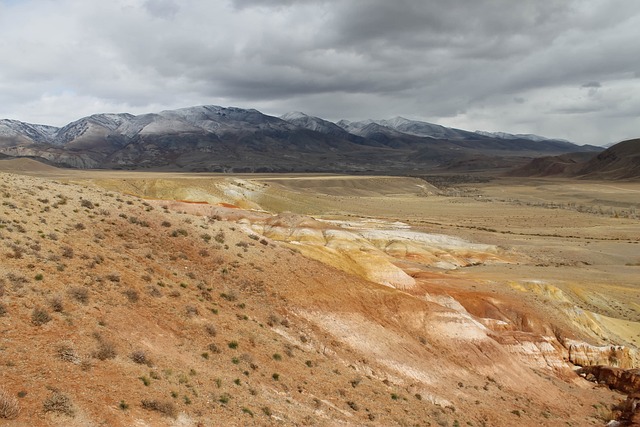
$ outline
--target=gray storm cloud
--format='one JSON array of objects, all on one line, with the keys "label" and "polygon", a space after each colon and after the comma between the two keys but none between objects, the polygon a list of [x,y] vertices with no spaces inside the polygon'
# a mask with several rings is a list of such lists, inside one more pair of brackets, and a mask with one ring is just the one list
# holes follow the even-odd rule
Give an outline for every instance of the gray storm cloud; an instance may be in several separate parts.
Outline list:
[{"label": "gray storm cloud", "polygon": [[25,0],[20,2],[0,0],[0,117],[59,125],[91,113],[111,111],[139,113],[208,103],[256,108],[270,115],[297,109],[332,120],[394,117],[399,115],[461,128],[540,134],[599,145],[639,135],[640,81],[638,77],[640,50],[640,3],[633,0],[462,1],[382,0],[225,1],[183,0],[116,0],[109,2],[90,0]]}]

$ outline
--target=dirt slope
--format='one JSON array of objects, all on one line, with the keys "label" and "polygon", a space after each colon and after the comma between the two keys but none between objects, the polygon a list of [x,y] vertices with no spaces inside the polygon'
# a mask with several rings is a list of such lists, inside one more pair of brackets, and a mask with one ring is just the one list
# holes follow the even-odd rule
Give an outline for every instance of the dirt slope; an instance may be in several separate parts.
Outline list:
[{"label": "dirt slope", "polygon": [[186,214],[181,209],[93,187],[2,173],[0,184],[0,360],[1,405],[19,407],[19,413],[1,412],[3,426],[102,426],[335,425],[473,425],[596,425],[603,419],[594,408],[609,406],[617,398],[610,391],[594,387],[573,373],[549,340],[549,347],[531,350],[530,336],[513,330],[501,335],[442,295],[420,288],[410,293],[371,282],[302,256],[299,252],[222,217]]}]

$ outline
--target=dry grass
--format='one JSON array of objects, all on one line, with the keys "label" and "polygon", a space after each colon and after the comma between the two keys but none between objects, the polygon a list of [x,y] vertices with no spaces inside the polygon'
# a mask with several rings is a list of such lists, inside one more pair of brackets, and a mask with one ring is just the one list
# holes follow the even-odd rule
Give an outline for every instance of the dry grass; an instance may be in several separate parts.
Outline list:
[{"label": "dry grass", "polygon": [[20,406],[16,398],[15,398],[3,389],[0,388],[0,419],[12,419],[17,418],[20,412]]}]

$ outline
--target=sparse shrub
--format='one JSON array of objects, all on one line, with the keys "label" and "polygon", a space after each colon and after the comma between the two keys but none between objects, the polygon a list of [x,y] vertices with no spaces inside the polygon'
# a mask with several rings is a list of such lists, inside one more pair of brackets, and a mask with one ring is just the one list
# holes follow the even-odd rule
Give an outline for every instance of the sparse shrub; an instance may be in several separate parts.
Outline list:
[{"label": "sparse shrub", "polygon": [[75,350],[70,344],[65,343],[58,346],[56,353],[59,358],[64,361],[69,362],[76,364],[80,363],[80,359]]},{"label": "sparse shrub", "polygon": [[162,297],[162,293],[157,287],[153,286],[148,286],[147,290],[148,290],[149,295],[155,298],[159,298]]},{"label": "sparse shrub", "polygon": [[86,226],[82,223],[76,223],[74,226],[75,229],[79,231],[87,229],[86,228]]},{"label": "sparse shrub", "polygon": [[282,356],[280,354],[276,353],[272,355],[273,359],[277,361],[281,361],[282,360]]},{"label": "sparse shrub", "polygon": [[82,207],[84,207],[88,209],[94,209],[94,204],[90,201],[86,199],[82,199],[80,203]]},{"label": "sparse shrub", "polygon": [[214,325],[210,323],[205,325],[205,330],[210,336],[214,337],[217,335],[217,331]]},{"label": "sparse shrub", "polygon": [[118,406],[123,411],[128,409],[129,407],[129,405],[123,400],[121,400]]},{"label": "sparse shrub", "polygon": [[39,273],[40,274],[36,274],[34,278],[37,281],[42,281],[44,277],[43,274]]},{"label": "sparse shrub", "polygon": [[261,409],[265,416],[271,417],[273,413],[270,407],[265,407],[267,406],[261,408]]},{"label": "sparse shrub", "polygon": [[150,366],[152,365],[151,361],[144,350],[135,350],[135,351],[131,353],[131,360],[135,363],[140,364],[144,364]]},{"label": "sparse shrub", "polygon": [[222,404],[227,404],[229,402],[230,398],[231,397],[227,394],[225,393],[220,396],[219,401]]},{"label": "sparse shrub", "polygon": [[83,287],[73,287],[68,290],[68,295],[72,298],[81,303],[86,305],[88,303],[89,299],[89,294],[87,289]]},{"label": "sparse shrub", "polygon": [[173,402],[167,401],[152,400],[142,399],[141,404],[142,408],[148,410],[155,411],[167,416],[176,417],[177,413],[177,408]]},{"label": "sparse shrub", "polygon": [[74,250],[70,246],[66,246],[62,248],[62,256],[66,258],[70,259],[74,257]]},{"label": "sparse shrub", "polygon": [[119,283],[120,281],[120,277],[119,273],[113,272],[115,273],[111,273],[106,276],[107,280],[108,280],[115,283]]},{"label": "sparse shrub", "polygon": [[7,310],[6,305],[5,305],[2,303],[0,303],[0,317],[5,316],[7,312]]},{"label": "sparse shrub", "polygon": [[225,293],[221,293],[220,296],[222,298],[230,302],[233,302],[237,300],[237,295],[235,291],[233,290],[232,290]]},{"label": "sparse shrub", "polygon": [[211,352],[215,354],[217,354],[221,353],[221,351],[215,343],[211,343],[210,345],[209,343],[208,350]]},{"label": "sparse shrub", "polygon": [[172,237],[185,236],[185,237],[188,236],[188,232],[184,229],[175,229],[171,234]]},{"label": "sparse shrub", "polygon": [[43,404],[44,410],[46,412],[52,412],[66,415],[72,417],[75,415],[75,410],[72,403],[70,398],[66,395],[58,391],[54,391],[51,396],[46,399]]},{"label": "sparse shrub", "polygon": [[171,227],[172,224],[168,221],[163,221],[161,224],[161,226],[166,227]]},{"label": "sparse shrub", "polygon": [[252,417],[254,417],[254,413],[248,408],[246,407],[242,407],[242,412],[247,414],[251,416]]},{"label": "sparse shrub", "polygon": [[214,237],[214,239],[217,243],[222,244],[225,242],[225,234],[223,231],[219,231]]},{"label": "sparse shrub", "polygon": [[132,289],[128,289],[124,291],[123,292],[123,293],[131,303],[135,303],[139,301],[139,294],[136,290]]},{"label": "sparse shrub", "polygon": [[228,343],[228,347],[232,349],[237,349],[238,347],[238,342],[236,341],[231,341]]},{"label": "sparse shrub", "polygon": [[350,401],[348,401],[347,404],[353,411],[358,411],[359,409],[359,407],[356,402]]},{"label": "sparse shrub", "polygon": [[103,361],[108,359],[112,359],[116,357],[117,353],[116,348],[114,343],[105,339],[99,334],[94,335],[98,342],[98,346],[96,350],[93,354],[93,357]]},{"label": "sparse shrub", "polygon": [[145,386],[149,386],[151,383],[150,379],[145,376],[138,377],[143,383]]},{"label": "sparse shrub", "polygon": [[273,373],[272,376],[273,380],[278,381],[279,381],[280,375],[277,373]]},{"label": "sparse shrub", "polygon": [[47,323],[52,320],[51,316],[49,314],[44,308],[40,307],[37,307],[33,309],[31,319],[32,317],[32,323],[36,326],[40,326]]},{"label": "sparse shrub", "polygon": [[0,389],[0,419],[13,419],[18,416],[20,411],[20,407],[18,401],[12,396],[3,389]]}]

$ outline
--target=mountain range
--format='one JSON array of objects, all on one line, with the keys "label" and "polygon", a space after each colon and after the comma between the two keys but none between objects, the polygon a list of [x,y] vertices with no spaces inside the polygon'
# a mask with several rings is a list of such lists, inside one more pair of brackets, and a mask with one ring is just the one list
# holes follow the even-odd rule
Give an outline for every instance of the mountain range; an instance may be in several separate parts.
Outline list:
[{"label": "mountain range", "polygon": [[266,115],[254,109],[212,106],[199,106],[140,115],[123,114],[95,114],[70,123],[60,128],[11,120],[0,120],[0,153],[8,156],[36,158],[55,165],[78,168],[147,169],[223,172],[329,172],[409,174],[419,173],[435,169],[469,169],[487,167],[510,167],[523,164],[535,157],[583,151],[591,152],[600,151],[599,147],[575,145],[567,141],[530,135],[514,135],[503,133],[474,132],[398,117],[388,120],[340,121],[336,123],[297,112],[277,117]]}]

